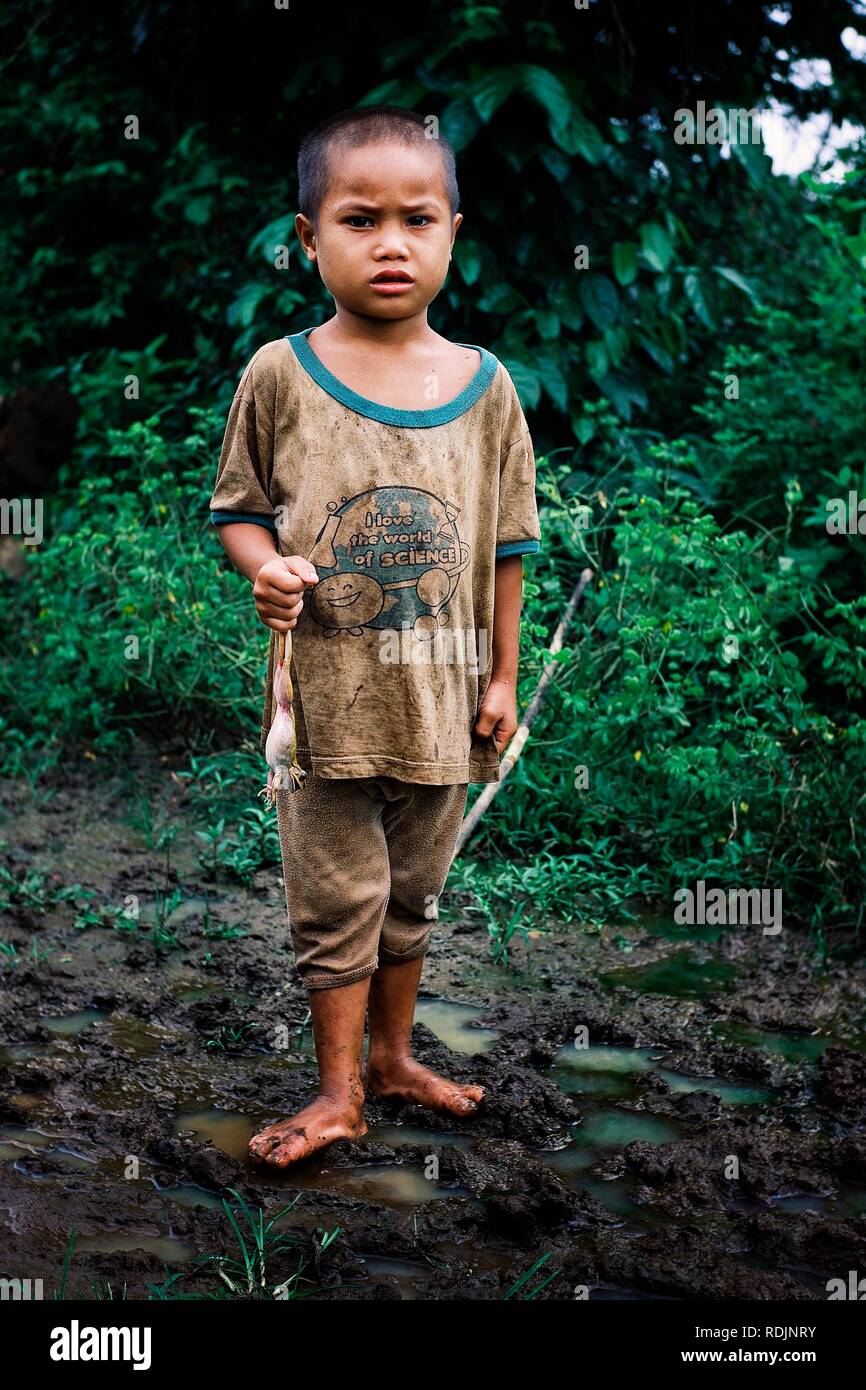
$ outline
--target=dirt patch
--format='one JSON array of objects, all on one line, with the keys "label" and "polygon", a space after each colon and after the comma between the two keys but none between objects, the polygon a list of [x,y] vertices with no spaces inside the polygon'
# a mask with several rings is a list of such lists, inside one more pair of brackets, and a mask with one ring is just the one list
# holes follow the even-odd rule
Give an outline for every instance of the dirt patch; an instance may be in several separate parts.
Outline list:
[{"label": "dirt patch", "polygon": [[[76,882],[94,891],[93,905],[139,904],[138,924],[73,928],[74,904],[53,901],[43,915],[32,895],[13,899],[0,918],[3,988],[0,998],[0,1218],[4,1274],[57,1286],[71,1228],[78,1232],[70,1283],[85,1298],[96,1280],[137,1299],[202,1253],[237,1252],[220,1198],[231,1188],[270,1214],[293,1202],[279,1227],[300,1234],[341,1229],[316,1269],[316,1283],[332,1298],[498,1299],[543,1255],[550,1280],[540,1298],[604,1297],[822,1299],[829,1279],[866,1267],[866,986],[861,966],[843,957],[822,966],[810,941],[787,930],[771,939],[755,928],[697,937],[652,925],[599,933],[561,924],[512,948],[510,970],[492,966],[486,934],[447,896],[425,967],[415,1032],[416,1055],[450,1077],[486,1087],[485,1104],[469,1121],[447,1120],[395,1102],[367,1102],[368,1135],[277,1175],[247,1163],[245,1142],[262,1122],[290,1113],[314,1094],[317,1074],[306,1018],[307,998],[295,975],[278,866],[260,871],[247,890],[200,867],[187,793],[170,769],[141,762],[107,780],[91,765],[69,770],[50,800],[33,800],[24,784],[2,783],[1,863],[17,881],[35,871],[50,891]],[[158,952],[146,929],[173,888],[183,897],[169,918],[178,946]],[[161,821],[180,828],[168,858],[137,811],[142,794]]]}]

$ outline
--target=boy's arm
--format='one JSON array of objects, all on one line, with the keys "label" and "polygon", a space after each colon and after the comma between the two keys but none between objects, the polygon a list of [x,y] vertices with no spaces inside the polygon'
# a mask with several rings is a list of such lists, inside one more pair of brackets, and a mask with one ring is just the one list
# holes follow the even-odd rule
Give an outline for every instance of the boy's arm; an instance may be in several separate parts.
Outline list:
[{"label": "boy's arm", "polygon": [[505,372],[506,390],[505,413],[501,437],[505,442],[501,449],[496,531],[494,607],[491,676],[479,710],[474,731],[483,736],[493,735],[498,753],[502,753],[518,728],[516,694],[519,654],[519,633],[522,596],[523,554],[538,552],[540,545],[540,531],[535,494],[535,467],[532,443],[516,390],[510,376]]},{"label": "boy's arm", "polygon": [[523,578],[522,555],[518,554],[499,559],[495,563],[494,624],[492,646],[492,665],[491,678],[481,705],[475,729],[482,736],[493,734],[500,756],[518,728],[516,697],[519,651],[519,633]]},{"label": "boy's arm", "polygon": [[493,651],[491,681],[501,681],[515,685],[518,671],[519,649],[519,632],[522,595],[523,563],[520,554],[497,560],[495,566],[494,624],[492,647]]},{"label": "boy's arm", "polygon": [[231,562],[253,584],[262,565],[273,559],[278,553],[276,541],[273,534],[260,525],[253,523],[232,522],[218,526],[220,539]]},{"label": "boy's arm", "polygon": [[219,526],[221,540],[228,557],[253,585],[253,596],[258,616],[265,625],[278,632],[289,631],[295,627],[303,607],[302,593],[307,585],[314,585],[319,579],[314,566],[302,556],[283,557],[279,555],[274,538],[270,532],[257,523],[233,522]]},{"label": "boy's arm", "polygon": [[210,507],[211,521],[219,530],[221,543],[233,565],[251,582],[256,609],[261,622],[280,633],[294,628],[303,606],[300,596],[306,585],[317,582],[317,571],[301,556],[282,557],[278,550],[276,511],[271,499],[270,483],[273,467],[273,413],[272,400],[276,387],[269,344],[265,344],[247,364],[233,398],[224,435]]}]

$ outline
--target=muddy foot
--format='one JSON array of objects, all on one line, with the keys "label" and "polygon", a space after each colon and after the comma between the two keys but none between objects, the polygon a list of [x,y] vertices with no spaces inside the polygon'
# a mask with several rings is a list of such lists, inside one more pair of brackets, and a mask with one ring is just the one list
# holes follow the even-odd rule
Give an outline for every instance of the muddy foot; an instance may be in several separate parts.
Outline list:
[{"label": "muddy foot", "polygon": [[484,1094],[484,1087],[453,1082],[432,1071],[412,1057],[387,1060],[378,1064],[370,1062],[364,1083],[367,1090],[380,1097],[398,1097],[435,1111],[467,1116],[475,1111]]},{"label": "muddy foot", "polygon": [[367,1133],[362,1104],[318,1095],[293,1116],[267,1126],[249,1141],[248,1154],[252,1160],[281,1168],[305,1158],[341,1138],[357,1139]]}]

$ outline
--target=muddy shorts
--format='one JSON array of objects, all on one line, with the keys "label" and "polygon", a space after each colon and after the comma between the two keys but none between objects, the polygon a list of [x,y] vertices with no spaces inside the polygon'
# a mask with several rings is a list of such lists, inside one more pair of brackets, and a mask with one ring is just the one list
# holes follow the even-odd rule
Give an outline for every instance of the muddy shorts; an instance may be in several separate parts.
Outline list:
[{"label": "muddy shorts", "polygon": [[372,974],[380,964],[413,960],[427,951],[438,898],[448,876],[466,804],[469,784],[435,785],[403,782],[387,776],[338,779],[318,777],[309,772],[302,790],[277,792],[277,812],[285,893],[298,973],[308,990],[346,985]]}]

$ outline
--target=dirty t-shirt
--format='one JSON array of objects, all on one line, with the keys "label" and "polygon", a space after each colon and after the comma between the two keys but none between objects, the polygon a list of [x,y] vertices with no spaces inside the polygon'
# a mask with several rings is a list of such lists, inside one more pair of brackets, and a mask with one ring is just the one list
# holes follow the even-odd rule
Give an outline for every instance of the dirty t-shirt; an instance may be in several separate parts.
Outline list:
[{"label": "dirty t-shirt", "polygon": [[[539,550],[533,445],[512,379],[500,360],[483,348],[475,377],[453,401],[426,409],[400,410],[369,401],[343,384],[326,368],[307,341],[311,328],[262,345],[245,368],[230,410],[210,506],[214,525],[254,521],[274,533],[279,554],[305,556],[316,568],[320,581],[304,593],[304,606],[292,636],[291,672],[300,766],[328,779],[387,775],[404,781],[437,784],[499,781],[501,768],[494,738],[473,731],[492,671],[495,559]],[[271,631],[261,736],[263,750],[274,712],[272,682],[277,636]]]}]

